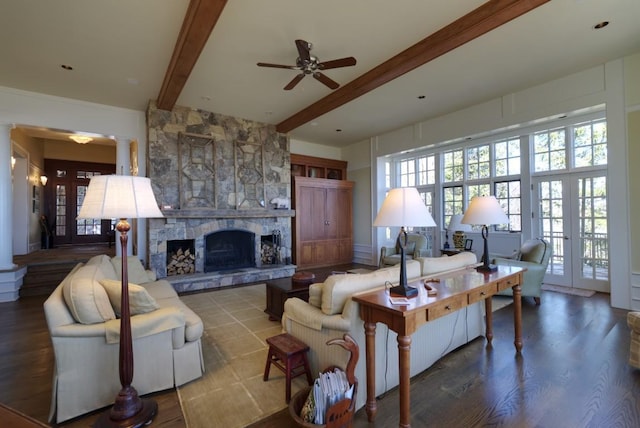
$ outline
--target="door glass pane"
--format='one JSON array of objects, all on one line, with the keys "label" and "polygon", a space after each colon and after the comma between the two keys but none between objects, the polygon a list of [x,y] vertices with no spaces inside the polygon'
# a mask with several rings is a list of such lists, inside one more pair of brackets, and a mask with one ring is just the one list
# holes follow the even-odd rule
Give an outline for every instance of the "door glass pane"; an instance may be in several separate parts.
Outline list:
[{"label": "door glass pane", "polygon": [[543,238],[550,242],[553,249],[553,253],[547,269],[547,273],[560,276],[564,275],[564,254],[565,236],[563,216],[563,186],[561,180],[552,180],[539,183],[538,189],[540,197],[539,219],[540,223],[540,230]]},{"label": "door glass pane", "polygon": [[66,186],[64,185],[56,185],[56,218],[55,228],[57,236],[66,236],[66,207],[67,203]]},{"label": "door glass pane", "polygon": [[[102,233],[101,228],[101,219],[76,219],[76,233],[78,236],[89,235],[99,235]],[[79,214],[88,186],[78,185],[76,188],[76,215]]]},{"label": "door glass pane", "polygon": [[608,250],[606,190],[606,177],[594,177],[592,178],[582,178],[578,180],[578,191],[580,235],[580,256],[581,274],[583,278],[593,279],[608,280]]}]

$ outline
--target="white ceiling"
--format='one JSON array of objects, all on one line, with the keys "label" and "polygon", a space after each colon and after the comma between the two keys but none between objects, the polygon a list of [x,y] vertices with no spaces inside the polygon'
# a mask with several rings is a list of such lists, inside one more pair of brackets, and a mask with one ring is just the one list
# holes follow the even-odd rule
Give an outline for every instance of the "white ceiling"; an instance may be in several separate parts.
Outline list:
[{"label": "white ceiling", "polygon": [[[293,70],[256,67],[257,61],[294,65],[297,55],[294,40],[300,38],[313,43],[312,54],[324,61],[350,56],[357,58],[357,66],[324,71],[326,75],[343,85],[484,3],[477,0],[348,0],[229,0],[176,104],[247,119],[277,124],[332,92],[309,75],[290,91],[281,89],[298,73]],[[640,51],[640,0],[553,0],[528,13],[290,132],[292,138],[341,147],[404,125],[440,115]],[[8,87],[144,111],[149,101],[157,98],[188,6],[188,0],[0,0],[0,85]],[[594,31],[594,24],[606,20],[611,25]],[[73,66],[72,72],[61,68],[62,64]]]}]

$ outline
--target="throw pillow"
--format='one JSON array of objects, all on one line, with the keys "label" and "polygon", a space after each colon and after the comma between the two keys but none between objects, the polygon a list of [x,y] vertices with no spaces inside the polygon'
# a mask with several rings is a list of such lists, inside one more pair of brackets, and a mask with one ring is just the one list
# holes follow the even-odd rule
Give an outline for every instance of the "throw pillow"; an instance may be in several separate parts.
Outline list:
[{"label": "throw pillow", "polygon": [[115,318],[115,314],[105,291],[98,281],[104,277],[97,266],[84,265],[79,267],[65,278],[63,286],[63,296],[66,304],[71,314],[76,321],[83,324],[88,324],[101,323]]},{"label": "throw pillow", "polygon": [[[129,283],[128,287],[129,291],[129,300],[130,314],[134,315],[146,313],[153,311],[159,308],[158,304],[152,296],[148,294],[147,290],[143,287],[134,283]],[[121,281],[108,279],[103,279],[100,282],[107,294],[115,312],[119,318],[121,314],[121,307],[122,285]]]}]

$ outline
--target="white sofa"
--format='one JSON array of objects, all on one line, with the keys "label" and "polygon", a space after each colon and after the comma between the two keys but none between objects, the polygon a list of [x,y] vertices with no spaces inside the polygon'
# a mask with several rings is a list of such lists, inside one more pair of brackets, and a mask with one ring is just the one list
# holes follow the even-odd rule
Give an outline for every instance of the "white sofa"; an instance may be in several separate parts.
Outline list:
[{"label": "white sofa", "polygon": [[[366,377],[364,324],[359,313],[359,305],[351,299],[352,294],[369,291],[384,286],[386,282],[397,283],[399,276],[399,266],[393,266],[365,274],[339,274],[329,276],[324,283],[310,285],[309,303],[294,297],[285,302],[282,324],[285,331],[300,339],[310,346],[309,357],[312,374],[332,365],[345,367],[349,354],[341,348],[326,346],[328,340],[341,337],[348,332],[359,345],[361,357],[356,366],[355,374],[360,384],[355,409],[361,408],[366,402]],[[484,334],[484,305],[480,302],[428,323],[412,335],[410,375],[413,376],[425,370],[450,351]],[[376,397],[399,384],[397,334],[379,322],[376,329]],[[432,258],[417,258],[407,262],[407,276],[409,280],[421,277],[434,277],[441,273],[477,265],[476,256],[470,252],[464,252],[457,255]]]},{"label": "white sofa", "polygon": [[[91,258],[86,264],[79,263],[44,302],[44,311],[55,355],[50,421],[61,422],[111,404],[121,388],[119,377],[119,315],[121,258],[102,255]],[[135,256],[127,257],[134,359],[134,374],[132,385],[140,395],[171,388],[201,377],[204,371],[201,343],[203,324],[200,318],[181,301],[170,283],[165,280],[157,280],[151,271],[146,271]]]}]

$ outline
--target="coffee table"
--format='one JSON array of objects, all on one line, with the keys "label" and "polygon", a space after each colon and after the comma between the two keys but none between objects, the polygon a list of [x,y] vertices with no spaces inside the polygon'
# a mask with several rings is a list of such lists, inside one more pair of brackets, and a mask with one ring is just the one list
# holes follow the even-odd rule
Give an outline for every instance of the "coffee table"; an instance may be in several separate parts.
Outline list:
[{"label": "coffee table", "polygon": [[291,277],[275,279],[266,282],[266,309],[263,311],[269,315],[269,319],[273,321],[280,320],[284,311],[284,303],[288,298],[297,297],[305,301],[308,301],[309,295],[309,284],[293,286]]}]

